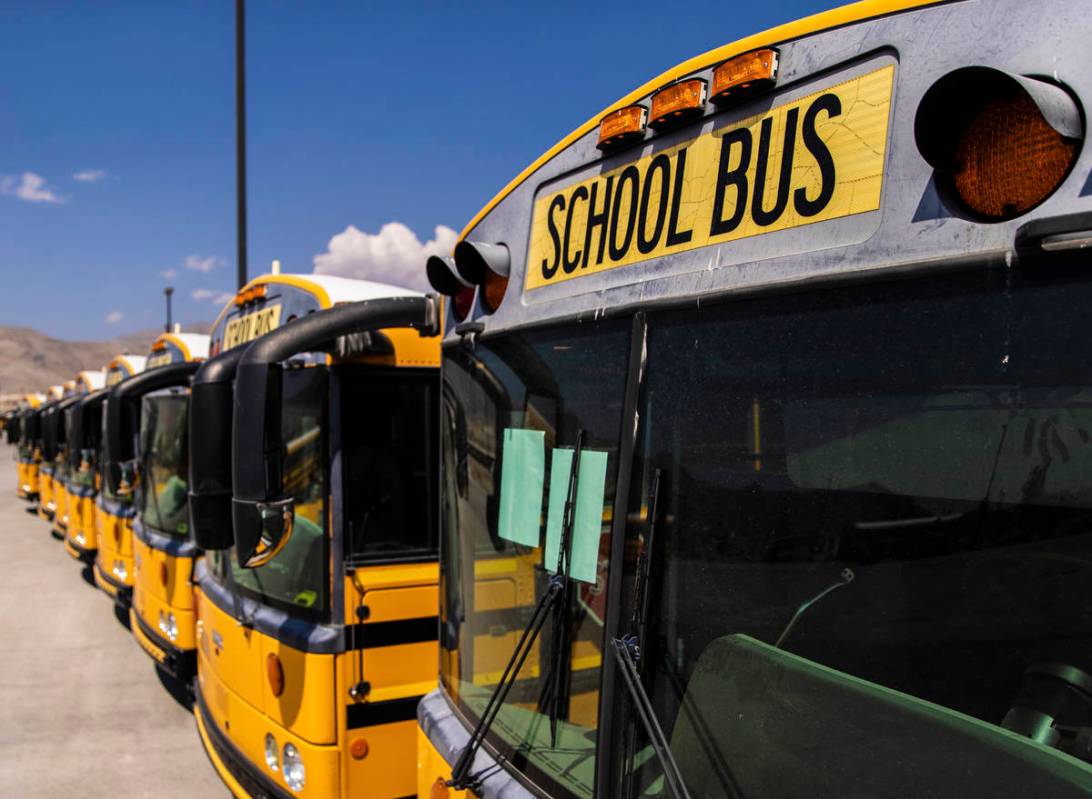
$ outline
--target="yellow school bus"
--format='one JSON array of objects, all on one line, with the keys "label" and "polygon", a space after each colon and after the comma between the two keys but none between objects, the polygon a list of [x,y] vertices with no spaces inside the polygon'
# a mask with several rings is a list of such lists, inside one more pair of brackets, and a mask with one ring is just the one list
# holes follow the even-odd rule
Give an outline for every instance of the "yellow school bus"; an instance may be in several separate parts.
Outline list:
[{"label": "yellow school bus", "polygon": [[35,411],[36,429],[35,444],[39,454],[39,491],[37,507],[38,517],[51,524],[56,508],[53,476],[55,468],[55,434],[51,417],[56,406],[64,397],[65,387],[61,384],[55,384],[48,387],[45,393],[46,401]]},{"label": "yellow school bus", "polygon": [[73,554],[68,544],[68,532],[74,521],[77,529],[94,525],[94,509],[93,486],[88,483],[91,473],[89,468],[81,471],[81,461],[74,445],[77,419],[82,402],[89,394],[105,386],[105,372],[84,370],[77,375],[70,393],[58,406],[56,435],[58,442],[54,476],[56,512],[52,523],[53,535],[66,543],[66,553]]},{"label": "yellow school bus", "polygon": [[137,513],[132,526],[134,578],[130,626],[139,644],[165,672],[184,685],[192,682],[196,664],[193,576],[195,562],[200,554],[190,538],[187,500],[189,383],[198,366],[209,355],[208,335],[173,333],[160,335],[153,344],[139,392],[128,392],[133,413],[139,415],[138,434]]},{"label": "yellow school bus", "polygon": [[88,539],[85,547],[95,552],[93,573],[96,585],[112,598],[117,606],[127,612],[131,594],[133,564],[131,526],[135,511],[131,491],[123,495],[118,494],[105,478],[104,469],[107,457],[105,450],[109,401],[109,392],[126,380],[144,371],[146,357],[121,353],[105,366],[107,394],[98,415],[101,419],[102,429],[99,437],[100,489],[96,504],[94,541]]},{"label": "yellow school bus", "polygon": [[198,674],[195,713],[201,738],[217,771],[235,797],[398,797],[413,794],[415,781],[414,716],[417,701],[433,680],[437,653],[435,513],[437,449],[435,420],[438,397],[437,301],[387,285],[322,276],[270,275],[252,281],[224,311],[212,332],[214,356],[201,368],[192,385],[190,504],[195,537],[207,554],[197,565]]},{"label": "yellow school bus", "polygon": [[[451,298],[443,348],[443,439],[440,686],[419,705],[419,795],[436,799],[467,790],[480,797],[668,797],[1084,796],[1092,785],[1092,641],[1086,624],[1092,448],[1088,249],[1092,241],[1092,152],[1083,149],[1092,81],[1087,4],[1073,0],[966,2],[874,0],[810,17],[696,56],[626,95],[573,132],[522,173],[467,225],[450,259],[429,260],[432,285]],[[535,557],[534,612],[488,586],[491,562],[503,553]],[[504,669],[480,652],[482,636],[517,632]],[[493,458],[482,442],[494,425],[502,428]]]},{"label": "yellow school bus", "polygon": [[21,399],[8,430],[8,440],[16,446],[15,452],[17,484],[16,492],[18,497],[32,503],[37,501],[39,488],[39,468],[40,454],[35,445],[35,428],[38,418],[36,412],[45,401],[45,395],[38,393],[27,393]]}]

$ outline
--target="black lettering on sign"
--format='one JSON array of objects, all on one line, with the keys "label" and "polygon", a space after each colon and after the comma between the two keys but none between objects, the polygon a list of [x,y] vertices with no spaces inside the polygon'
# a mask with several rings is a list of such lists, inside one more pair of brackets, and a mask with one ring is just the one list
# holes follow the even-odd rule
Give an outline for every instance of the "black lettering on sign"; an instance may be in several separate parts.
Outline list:
[{"label": "black lettering on sign", "polygon": [[592,184],[589,202],[589,213],[586,227],[583,260],[580,268],[586,268],[588,264],[591,250],[591,243],[593,230],[599,229],[599,238],[597,254],[595,264],[599,266],[603,261],[607,239],[611,197],[614,177],[609,175],[604,186],[602,212],[596,212],[596,202],[599,184],[598,182]]},{"label": "black lettering on sign", "polygon": [[[666,155],[661,154],[654,157],[646,173],[642,192],[638,225],[637,247],[640,253],[647,254],[654,250],[663,231],[669,198],[670,172],[670,160]],[[659,198],[656,210],[656,222],[651,236],[647,235],[646,227],[652,192],[654,176],[657,172],[660,176]]]},{"label": "black lettering on sign", "polygon": [[[620,175],[611,213],[609,240],[609,254],[612,261],[620,261],[625,255],[633,238],[636,222],[639,199],[639,187],[640,177],[638,169],[631,164],[625,168]],[[625,194],[624,189],[629,186],[629,214],[625,224],[625,230],[623,239],[619,245],[618,232],[621,202]]]},{"label": "black lettering on sign", "polygon": [[821,179],[819,194],[813,199],[808,199],[804,188],[797,188],[794,194],[794,205],[798,214],[805,217],[815,216],[825,208],[832,198],[836,183],[836,173],[834,160],[826,144],[819,136],[816,130],[816,119],[819,113],[825,111],[829,119],[840,115],[842,111],[840,100],[836,95],[829,93],[817,98],[805,112],[802,124],[802,136],[803,144],[818,164]]},{"label": "black lettering on sign", "polygon": [[[712,208],[712,219],[710,229],[710,236],[726,234],[736,229],[742,221],[747,205],[748,192],[747,169],[750,162],[752,147],[752,136],[748,128],[739,128],[729,132],[722,137],[715,196]],[[730,216],[724,218],[724,208],[727,191],[730,187],[735,189],[735,202]],[[730,168],[733,145],[740,144],[740,158],[736,167]]]},{"label": "black lettering on sign", "polygon": [[547,281],[555,275],[560,264],[561,243],[558,228],[554,216],[554,210],[564,211],[566,205],[564,195],[559,193],[552,199],[548,210],[547,219],[548,229],[552,244],[553,255],[552,260],[544,258],[542,262],[542,272],[543,276]]},{"label": "black lettering on sign", "polygon": [[562,268],[566,274],[572,273],[579,264],[582,252],[578,250],[570,259],[569,248],[572,232],[573,215],[579,200],[588,201],[588,192],[586,186],[579,186],[572,194],[567,212],[564,233],[564,244]]},{"label": "black lettering on sign", "polygon": [[681,202],[681,195],[683,191],[686,156],[686,148],[682,148],[678,153],[673,188],[671,209],[668,226],[666,245],[673,246],[691,241],[692,237],[692,230],[677,231]]},{"label": "black lettering on sign", "polygon": [[764,227],[775,223],[780,217],[787,206],[789,195],[799,110],[793,107],[786,113],[782,155],[774,206],[768,210],[764,207],[764,193],[771,152],[773,120],[770,116],[762,120],[760,131],[754,183],[754,197],[752,203],[752,217],[755,223]]}]

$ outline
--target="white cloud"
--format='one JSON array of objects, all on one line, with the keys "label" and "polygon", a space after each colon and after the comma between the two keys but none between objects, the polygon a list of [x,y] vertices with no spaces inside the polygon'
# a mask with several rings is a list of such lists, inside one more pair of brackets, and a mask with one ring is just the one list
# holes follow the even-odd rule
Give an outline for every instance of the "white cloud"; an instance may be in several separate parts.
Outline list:
[{"label": "white cloud", "polygon": [[204,257],[195,254],[191,254],[184,259],[183,265],[185,269],[208,274],[223,264],[225,260],[218,256],[212,255]]},{"label": "white cloud", "polygon": [[115,324],[119,323],[123,320],[124,316],[122,312],[118,310],[113,310],[106,315],[105,320],[106,324]]},{"label": "white cloud", "polygon": [[16,197],[29,202],[41,202],[58,204],[66,202],[67,198],[59,195],[51,188],[47,186],[44,178],[36,173],[27,171],[19,175],[8,175],[0,179],[0,193]]},{"label": "white cloud", "polygon": [[325,252],[314,256],[314,273],[366,279],[421,291],[430,290],[424,267],[427,257],[434,254],[449,255],[457,239],[456,231],[443,225],[435,226],[433,239],[422,243],[411,229],[399,221],[385,223],[376,234],[366,233],[351,225],[330,239]]},{"label": "white cloud", "polygon": [[214,305],[219,306],[223,306],[235,296],[233,293],[207,289],[196,289],[191,292],[191,298],[196,301],[203,302],[209,302]]},{"label": "white cloud", "polygon": [[93,183],[98,182],[107,178],[109,174],[106,170],[100,169],[87,169],[76,172],[72,176],[73,180],[86,183]]},{"label": "white cloud", "polygon": [[162,278],[167,280],[171,280],[177,277],[179,273],[177,269],[172,268],[168,268],[160,273]]}]

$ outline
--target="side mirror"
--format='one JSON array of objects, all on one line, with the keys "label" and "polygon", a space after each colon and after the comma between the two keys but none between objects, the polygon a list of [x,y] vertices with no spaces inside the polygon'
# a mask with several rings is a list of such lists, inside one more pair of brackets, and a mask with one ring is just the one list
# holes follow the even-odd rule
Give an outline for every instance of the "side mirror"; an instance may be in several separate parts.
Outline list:
[{"label": "side mirror", "polygon": [[190,530],[196,546],[206,551],[230,549],[233,544],[232,473],[232,429],[234,396],[233,387],[236,365],[246,348],[237,347],[206,361],[195,375],[191,387],[189,414],[189,495]]},{"label": "side mirror", "polygon": [[294,528],[294,499],[288,498],[269,502],[233,501],[233,509],[236,553],[239,564],[245,568],[256,568],[269,562],[284,548],[291,536]]}]

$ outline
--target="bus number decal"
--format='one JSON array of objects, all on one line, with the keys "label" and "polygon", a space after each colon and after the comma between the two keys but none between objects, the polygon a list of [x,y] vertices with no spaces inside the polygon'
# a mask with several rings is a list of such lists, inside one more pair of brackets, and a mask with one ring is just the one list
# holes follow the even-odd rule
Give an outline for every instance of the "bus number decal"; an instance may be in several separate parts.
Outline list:
[{"label": "bus number decal", "polygon": [[630,164],[540,197],[535,204],[525,286],[528,290],[670,254],[879,209],[894,66],[887,66],[747,119],[738,121]]},{"label": "bus number decal", "polygon": [[222,350],[226,351],[236,346],[250,341],[273,330],[279,326],[281,307],[279,304],[264,308],[228,322],[225,330]]}]

